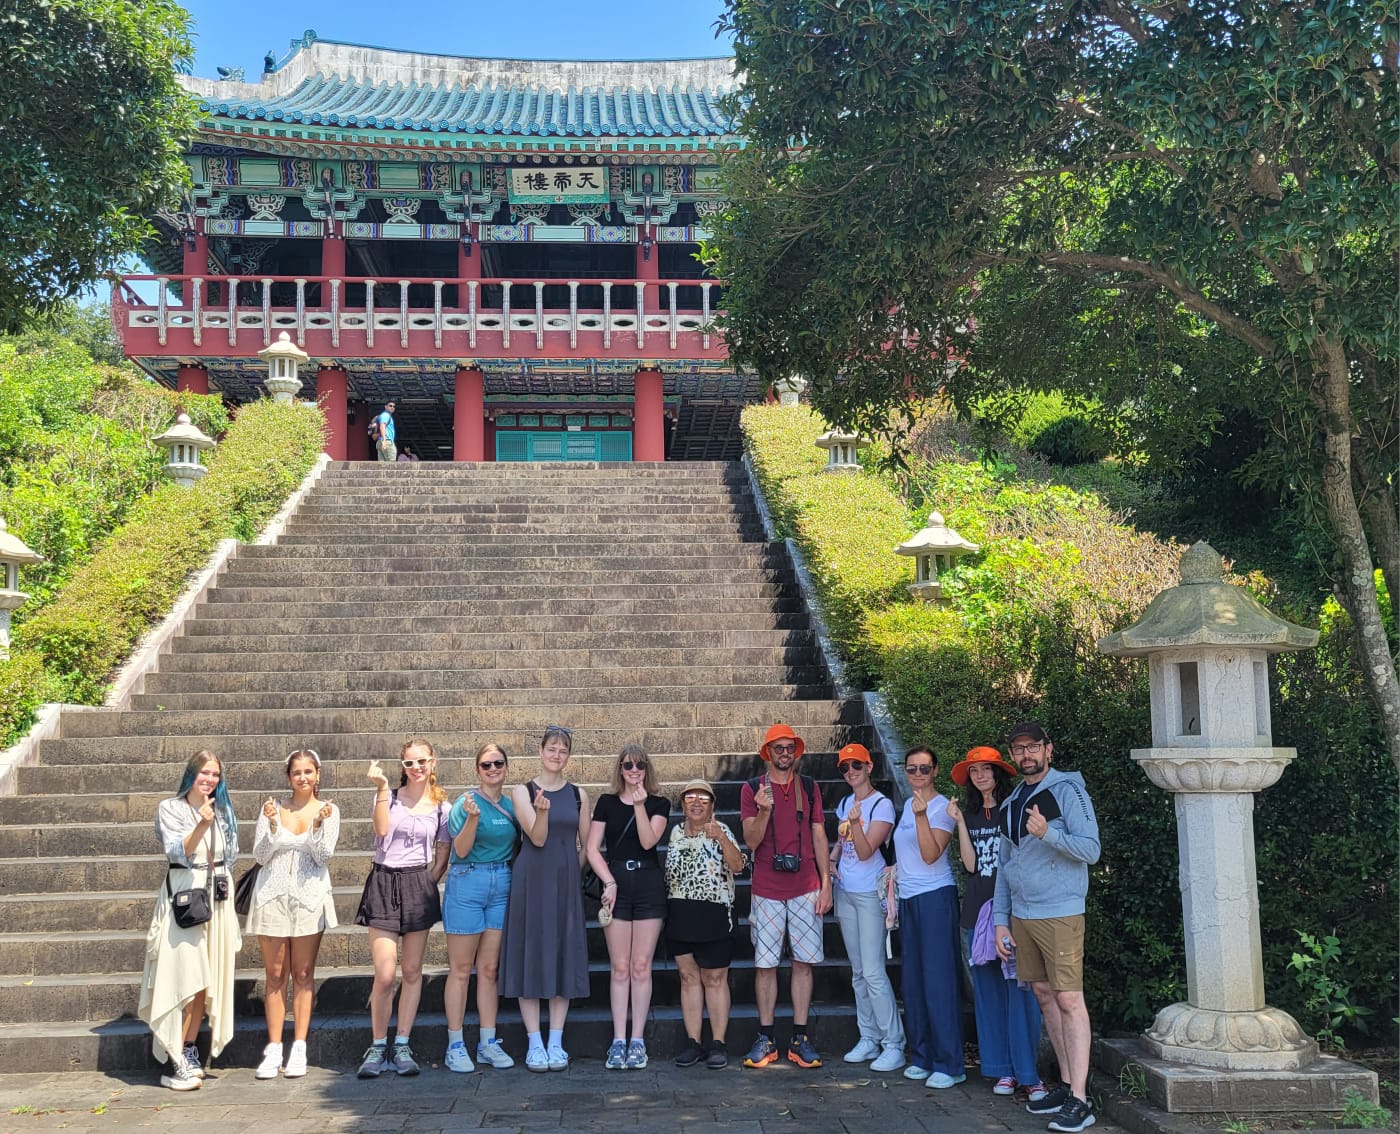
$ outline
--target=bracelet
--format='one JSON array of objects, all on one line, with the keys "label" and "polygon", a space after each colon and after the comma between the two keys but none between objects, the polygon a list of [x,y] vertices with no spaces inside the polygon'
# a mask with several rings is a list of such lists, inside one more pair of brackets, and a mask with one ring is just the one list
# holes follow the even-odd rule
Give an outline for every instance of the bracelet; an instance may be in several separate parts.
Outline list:
[{"label": "bracelet", "polygon": [[603,888],[605,889],[609,887],[616,887],[617,885],[616,880],[609,880],[603,883]]}]

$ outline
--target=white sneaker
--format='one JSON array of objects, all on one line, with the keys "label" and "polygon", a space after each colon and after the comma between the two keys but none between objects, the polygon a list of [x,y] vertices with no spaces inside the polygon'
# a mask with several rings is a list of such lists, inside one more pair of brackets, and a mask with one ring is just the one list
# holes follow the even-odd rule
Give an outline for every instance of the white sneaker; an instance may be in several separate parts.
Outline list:
[{"label": "white sneaker", "polygon": [[255,1078],[261,1080],[275,1079],[281,1070],[283,1055],[283,1045],[279,1043],[270,1043],[265,1046],[262,1058],[255,1071]]},{"label": "white sneaker", "polygon": [[527,1070],[534,1072],[548,1072],[550,1068],[548,1055],[544,1046],[531,1047],[527,1050],[526,1061]]},{"label": "white sneaker", "polygon": [[547,1050],[547,1070],[561,1072],[567,1070],[570,1060],[568,1053],[559,1045],[550,1045]]},{"label": "white sneaker", "polygon": [[461,1041],[454,1041],[447,1049],[444,1060],[446,1066],[451,1072],[466,1073],[471,1073],[475,1071],[475,1067],[468,1053],[465,1043]]},{"label": "white sneaker", "polygon": [[902,1049],[892,1046],[883,1049],[879,1056],[871,1063],[870,1070],[877,1072],[888,1072],[898,1070],[905,1066],[905,1058]]},{"label": "white sneaker", "polygon": [[514,1067],[515,1061],[504,1050],[498,1038],[494,1038],[487,1042],[478,1044],[477,1051],[477,1062],[483,1066],[487,1066],[497,1069],[508,1069]]},{"label": "white sneaker", "polygon": [[305,1041],[294,1041],[291,1046],[283,1072],[285,1078],[303,1077],[307,1071],[307,1053]]},{"label": "white sneaker", "polygon": [[183,1057],[172,1059],[169,1072],[161,1076],[160,1082],[161,1086],[177,1091],[189,1091],[199,1089],[201,1085],[201,1080],[191,1072]]},{"label": "white sneaker", "polygon": [[904,1078],[917,1081],[923,1081],[929,1079],[930,1071],[915,1064],[912,1064],[904,1068],[903,1075]]},{"label": "white sneaker", "polygon": [[881,1046],[872,1039],[862,1037],[856,1045],[842,1057],[845,1063],[862,1063],[869,1062],[881,1054]]}]

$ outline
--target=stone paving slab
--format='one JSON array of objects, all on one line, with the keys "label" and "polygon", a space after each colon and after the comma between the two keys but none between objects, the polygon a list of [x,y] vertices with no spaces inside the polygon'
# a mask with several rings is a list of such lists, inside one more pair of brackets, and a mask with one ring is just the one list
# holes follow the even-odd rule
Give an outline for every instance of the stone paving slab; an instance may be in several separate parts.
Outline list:
[{"label": "stone paving slab", "polygon": [[[607,1072],[598,1060],[578,1059],[566,1074],[531,1075],[522,1069],[459,1076],[434,1067],[415,1079],[357,1080],[351,1071],[313,1068],[303,1080],[256,1081],[250,1067],[215,1069],[200,1090],[180,1094],[159,1087],[155,1072],[0,1074],[0,1134],[62,1130],[73,1132],[196,1129],[202,1134],[274,1134],[322,1130],[438,1132],[460,1130],[507,1132],[538,1131],[653,1131],[663,1134],[794,1134],[810,1131],[874,1134],[1042,1131],[1048,1120],[1027,1114],[1019,1102],[991,1096],[989,1083],[974,1077],[962,1086],[938,1093],[896,1075],[880,1075],[836,1062],[813,1072],[783,1065],[752,1072],[737,1065],[716,1073],[702,1067],[680,1070],[663,1061],[641,1072]],[[1124,1134],[1124,1129],[1101,1115],[1094,1129],[1105,1134]]]}]

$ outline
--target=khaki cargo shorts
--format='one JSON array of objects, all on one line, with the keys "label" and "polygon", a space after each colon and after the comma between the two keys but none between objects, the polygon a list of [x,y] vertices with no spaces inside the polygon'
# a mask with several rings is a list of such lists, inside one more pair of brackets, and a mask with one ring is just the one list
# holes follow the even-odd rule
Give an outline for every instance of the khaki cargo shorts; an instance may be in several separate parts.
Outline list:
[{"label": "khaki cargo shorts", "polygon": [[1016,944],[1016,974],[1019,981],[1048,983],[1055,991],[1083,991],[1084,915],[1044,919],[1020,919],[1013,914],[1011,928]]}]

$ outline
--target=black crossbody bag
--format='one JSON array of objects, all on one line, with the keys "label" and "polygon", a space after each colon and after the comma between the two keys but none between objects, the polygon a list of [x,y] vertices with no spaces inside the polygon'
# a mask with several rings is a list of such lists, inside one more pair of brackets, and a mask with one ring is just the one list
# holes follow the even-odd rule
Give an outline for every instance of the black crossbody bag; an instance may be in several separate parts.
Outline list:
[{"label": "black crossbody bag", "polygon": [[213,899],[214,853],[213,823],[209,835],[206,886],[174,892],[171,886],[169,868],[165,882],[165,888],[170,901],[175,922],[182,929],[192,928],[207,922],[212,918]]}]

